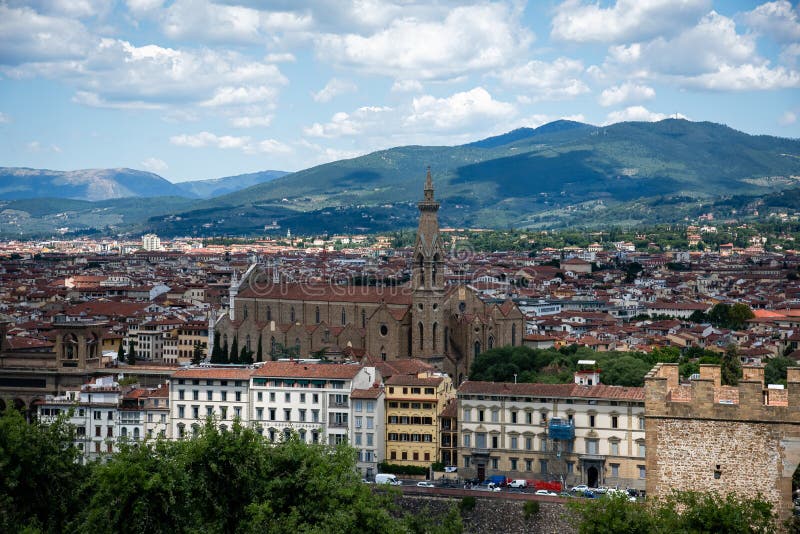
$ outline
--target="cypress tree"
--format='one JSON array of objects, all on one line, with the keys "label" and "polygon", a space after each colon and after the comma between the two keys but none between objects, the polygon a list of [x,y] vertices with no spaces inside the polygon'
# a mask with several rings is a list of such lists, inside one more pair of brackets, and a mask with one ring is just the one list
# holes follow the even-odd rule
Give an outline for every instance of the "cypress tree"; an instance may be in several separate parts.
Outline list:
[{"label": "cypress tree", "polygon": [[211,363],[219,363],[222,350],[220,345],[219,336],[215,334],[211,357]]},{"label": "cypress tree", "polygon": [[260,363],[263,359],[262,338],[260,334],[259,336],[257,350],[256,357],[256,361]]},{"label": "cypress tree", "polygon": [[124,345],[123,341],[120,341],[120,344],[118,349],[117,358],[117,363],[121,363],[125,360],[125,356]]},{"label": "cypress tree", "polygon": [[130,365],[135,365],[136,363],[136,355],[135,346],[131,343],[127,357],[127,363]]},{"label": "cypress tree", "polygon": [[238,363],[239,354],[238,345],[238,341],[237,336],[234,336],[232,344],[229,355],[228,363]]}]

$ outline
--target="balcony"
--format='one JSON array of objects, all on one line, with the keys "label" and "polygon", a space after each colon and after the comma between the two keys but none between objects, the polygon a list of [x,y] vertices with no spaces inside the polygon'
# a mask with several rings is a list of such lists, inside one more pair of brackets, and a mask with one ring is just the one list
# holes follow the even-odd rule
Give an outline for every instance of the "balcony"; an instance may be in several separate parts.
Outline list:
[{"label": "balcony", "polygon": [[348,424],[346,421],[342,422],[343,421],[330,421],[328,425],[331,428],[347,428]]},{"label": "balcony", "polygon": [[471,453],[473,457],[480,456],[488,457],[490,453],[489,449],[487,448],[471,448]]}]

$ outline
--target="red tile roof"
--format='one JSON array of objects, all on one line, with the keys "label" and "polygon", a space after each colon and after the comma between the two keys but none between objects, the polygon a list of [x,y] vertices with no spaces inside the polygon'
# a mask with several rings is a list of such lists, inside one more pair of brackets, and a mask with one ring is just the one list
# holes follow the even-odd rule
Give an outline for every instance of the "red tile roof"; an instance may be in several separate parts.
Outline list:
[{"label": "red tile roof", "polygon": [[355,377],[362,368],[362,366],[354,364],[336,364],[314,363],[304,363],[298,361],[294,362],[267,362],[253,372],[253,376],[266,377],[315,378],[350,379]]},{"label": "red tile roof", "polygon": [[458,394],[480,394],[537,397],[545,397],[601,399],[644,401],[644,387],[632,387],[612,386],[601,384],[593,386],[582,386],[574,383],[568,384],[510,383],[468,381],[461,384],[458,390]]},{"label": "red tile roof", "polygon": [[215,368],[200,368],[182,369],[173,374],[173,378],[223,379],[248,380],[253,373],[253,369],[231,368]]}]

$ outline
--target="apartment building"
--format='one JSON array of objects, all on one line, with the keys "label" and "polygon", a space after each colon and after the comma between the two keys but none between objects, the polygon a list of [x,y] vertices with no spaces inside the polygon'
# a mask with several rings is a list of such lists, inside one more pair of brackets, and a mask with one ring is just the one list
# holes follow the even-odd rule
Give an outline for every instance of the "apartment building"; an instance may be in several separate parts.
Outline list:
[{"label": "apartment building", "polygon": [[403,465],[412,465],[428,467],[440,458],[439,416],[449,400],[455,397],[455,390],[449,376],[441,373],[422,372],[415,375],[396,374],[386,380],[385,389],[386,415],[386,461]]},{"label": "apartment building", "polygon": [[169,387],[170,424],[173,439],[187,436],[187,432],[196,433],[210,416],[221,428],[229,428],[236,419],[243,424],[248,424],[250,419],[249,412],[250,378],[253,370],[245,368],[215,368],[200,367],[179,370],[173,374]]},{"label": "apartment building", "polygon": [[[250,418],[255,429],[273,441],[286,438],[296,431],[302,440],[311,443],[325,442],[331,445],[352,441],[354,437],[352,422],[354,417],[351,397],[354,391],[371,389],[375,383],[380,383],[380,377],[375,367],[363,367],[357,364],[331,364],[297,360],[290,362],[266,362],[252,373],[251,388],[252,399]],[[365,399],[361,398],[361,408],[366,409]],[[365,414],[356,417],[375,417]],[[362,419],[362,424],[366,425],[366,419]]]},{"label": "apartment building", "polygon": [[94,381],[84,385],[78,391],[67,391],[64,395],[48,396],[37,405],[37,416],[41,421],[48,423],[63,415],[67,417],[67,422],[76,428],[75,443],[77,447],[83,454],[84,462],[98,460],[107,455],[118,451],[117,438],[119,434],[119,403],[121,392],[119,385],[112,377],[100,377]]},{"label": "apartment building", "polygon": [[461,443],[457,451],[461,462],[460,470],[465,476],[483,479],[490,475],[504,475],[511,478],[554,480],[571,485],[584,484],[594,487],[603,485],[644,489],[645,472],[644,388],[602,385],[558,384],[521,384],[467,381],[458,389],[458,413]]},{"label": "apartment building", "polygon": [[385,411],[384,388],[376,384],[368,389],[354,389],[351,394],[351,418],[353,422],[350,442],[357,452],[357,468],[367,480],[371,480],[378,471],[378,465],[385,457]]},{"label": "apartment building", "polygon": [[165,384],[154,388],[135,388],[122,396],[120,408],[120,437],[135,440],[144,439],[171,438],[171,428],[169,422],[169,387]]}]

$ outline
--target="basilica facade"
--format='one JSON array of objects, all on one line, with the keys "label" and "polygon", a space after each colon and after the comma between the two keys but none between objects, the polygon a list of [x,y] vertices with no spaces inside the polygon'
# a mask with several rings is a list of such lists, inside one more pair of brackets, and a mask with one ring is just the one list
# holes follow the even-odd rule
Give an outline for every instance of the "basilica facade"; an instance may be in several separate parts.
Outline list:
[{"label": "basilica facade", "polygon": [[284,281],[278,273],[254,264],[240,279],[232,281],[228,312],[213,323],[214,336],[220,336],[220,344],[232,343],[235,336],[238,344],[255,353],[260,340],[265,360],[288,346],[302,358],[320,354],[333,359],[342,357],[374,362],[410,358],[421,359],[448,373],[459,383],[467,378],[471,363],[481,351],[505,345],[521,345],[524,332],[524,316],[515,304],[509,300],[501,304],[484,302],[468,285],[445,285],[446,253],[439,231],[438,212],[440,205],[435,199],[431,173],[428,169],[424,189],[424,198],[417,204],[420,213],[410,283],[398,286],[362,286]]}]

